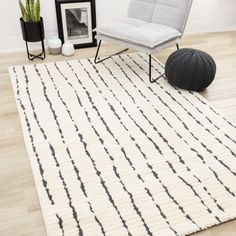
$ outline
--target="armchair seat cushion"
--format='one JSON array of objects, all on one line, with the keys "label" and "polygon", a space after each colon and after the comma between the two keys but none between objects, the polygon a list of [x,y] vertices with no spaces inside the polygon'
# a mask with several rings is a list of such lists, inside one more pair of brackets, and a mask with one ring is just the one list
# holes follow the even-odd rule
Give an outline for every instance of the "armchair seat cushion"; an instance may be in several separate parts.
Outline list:
[{"label": "armchair seat cushion", "polygon": [[153,48],[167,41],[177,39],[175,38],[181,37],[181,33],[177,30],[173,28],[163,25],[155,23],[151,23],[137,19],[133,18],[124,18],[122,19],[116,20],[109,23],[103,24],[98,26],[95,30],[97,33],[103,35],[125,41],[129,43],[136,44],[144,47]]}]

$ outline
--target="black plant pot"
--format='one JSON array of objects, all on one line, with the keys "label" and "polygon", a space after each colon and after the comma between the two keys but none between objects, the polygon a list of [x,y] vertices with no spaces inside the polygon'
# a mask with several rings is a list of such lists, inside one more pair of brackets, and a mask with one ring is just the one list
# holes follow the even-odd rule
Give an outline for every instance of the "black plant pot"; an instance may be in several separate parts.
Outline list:
[{"label": "black plant pot", "polygon": [[41,17],[39,22],[24,22],[24,21],[21,17],[20,19],[22,34],[24,41],[31,42],[37,42],[42,40],[45,38],[44,29],[43,18]]},{"label": "black plant pot", "polygon": [[[24,22],[24,21],[21,17],[20,20],[21,27],[23,39],[26,43],[26,47],[29,61],[30,60],[32,60],[36,58],[45,59],[46,55],[45,52],[44,41],[45,37],[44,28],[43,19],[41,16],[39,22]],[[28,42],[38,42],[41,41],[42,51],[40,54],[36,55],[31,54],[29,51]]]}]

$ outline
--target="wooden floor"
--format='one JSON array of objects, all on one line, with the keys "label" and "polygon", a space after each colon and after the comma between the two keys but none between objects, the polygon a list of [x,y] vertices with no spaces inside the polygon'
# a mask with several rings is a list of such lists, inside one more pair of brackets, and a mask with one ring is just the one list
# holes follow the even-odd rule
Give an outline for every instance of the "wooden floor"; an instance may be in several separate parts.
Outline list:
[{"label": "wooden floor", "polygon": [[[33,178],[22,135],[21,127],[13,94],[8,73],[8,66],[15,65],[33,63],[27,61],[25,53],[20,53],[4,54],[0,54],[0,236],[30,236],[42,236],[46,235],[45,229]],[[181,43],[180,47],[189,47],[201,49],[210,53],[216,61],[217,67],[216,81],[205,91],[201,94],[206,98],[217,108],[234,121],[236,121],[236,32],[229,32],[227,33],[215,33],[190,36],[185,36]],[[198,236],[236,236],[236,220],[230,222],[217,226],[196,234]],[[77,50],[76,55],[70,59],[76,58],[93,57],[95,53],[95,48]],[[175,48],[170,48],[160,52],[156,55],[161,61],[165,62],[169,54],[175,50]],[[106,44],[103,48],[103,55],[111,53],[119,49],[117,46]],[[69,59],[61,56],[48,56],[44,62],[64,60]],[[34,63],[41,63],[41,61],[34,61]]]}]

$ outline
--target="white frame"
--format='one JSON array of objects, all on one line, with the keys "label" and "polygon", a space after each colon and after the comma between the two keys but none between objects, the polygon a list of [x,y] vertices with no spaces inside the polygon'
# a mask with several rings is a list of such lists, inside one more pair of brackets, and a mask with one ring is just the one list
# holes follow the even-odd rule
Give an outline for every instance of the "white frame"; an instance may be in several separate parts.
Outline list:
[{"label": "white frame", "polygon": [[92,28],[92,23],[91,6],[91,2],[78,2],[74,3],[71,3],[61,4],[62,25],[63,31],[64,41],[66,41],[68,40],[68,36],[66,20],[66,9],[74,9],[83,8],[87,8],[88,20],[88,36],[87,38],[75,39],[70,39],[70,42],[74,44],[83,44],[90,43],[93,41]]}]

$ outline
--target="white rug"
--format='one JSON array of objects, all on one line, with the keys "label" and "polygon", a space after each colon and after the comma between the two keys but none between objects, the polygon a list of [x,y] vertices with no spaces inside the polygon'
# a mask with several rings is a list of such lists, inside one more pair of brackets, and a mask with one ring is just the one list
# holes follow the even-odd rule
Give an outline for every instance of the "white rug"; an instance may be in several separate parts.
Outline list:
[{"label": "white rug", "polygon": [[[131,235],[156,235],[161,236],[186,235],[229,220],[236,217],[236,126],[210,106],[207,101],[197,94],[172,88],[163,78],[155,84],[149,84],[147,72],[148,67],[146,54],[129,54],[116,57],[94,67],[93,61],[89,59],[25,66],[13,67],[9,69],[21,120],[26,145],[34,176],[48,235],[83,235],[87,236],[112,235],[116,236]],[[157,71],[160,66],[157,61],[154,65]]]}]

